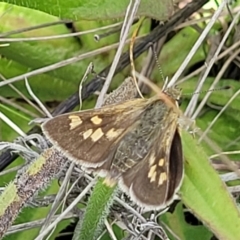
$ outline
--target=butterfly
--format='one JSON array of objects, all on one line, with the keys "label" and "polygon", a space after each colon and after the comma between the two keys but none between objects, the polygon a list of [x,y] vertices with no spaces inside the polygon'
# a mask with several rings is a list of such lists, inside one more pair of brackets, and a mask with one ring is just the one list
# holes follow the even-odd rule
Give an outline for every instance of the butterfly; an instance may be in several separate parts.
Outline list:
[{"label": "butterfly", "polygon": [[177,101],[180,96],[180,90],[176,88],[172,87],[149,99],[137,99],[131,100],[118,104],[114,104],[97,109],[88,110],[63,114],[50,119],[43,123],[42,128],[43,132],[53,145],[66,156],[77,164],[97,172],[101,175],[108,176],[108,178],[117,180],[120,187],[138,205],[147,209],[164,209],[173,201],[177,191],[180,188],[183,177],[183,157],[181,139],[178,127],[178,121],[180,114]]}]

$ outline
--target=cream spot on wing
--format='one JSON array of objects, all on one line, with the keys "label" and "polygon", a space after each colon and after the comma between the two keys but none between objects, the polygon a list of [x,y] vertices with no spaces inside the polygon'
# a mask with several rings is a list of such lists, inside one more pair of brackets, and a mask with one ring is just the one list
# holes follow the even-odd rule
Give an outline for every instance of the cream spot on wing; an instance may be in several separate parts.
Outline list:
[{"label": "cream spot on wing", "polygon": [[95,142],[99,140],[104,134],[105,133],[103,133],[101,128],[99,128],[93,132],[91,136],[92,141]]},{"label": "cream spot on wing", "polygon": [[122,133],[123,129],[118,129],[116,130],[113,128],[107,131],[109,132],[106,133],[106,137],[110,140],[111,140],[117,137]]},{"label": "cream spot on wing", "polygon": [[149,159],[149,166],[152,166],[154,164],[155,160],[155,154],[154,153],[152,154],[151,155]]},{"label": "cream spot on wing", "polygon": [[89,129],[83,133],[83,138],[84,140],[88,138],[90,136],[92,136],[90,135],[94,132],[93,131],[92,129]]},{"label": "cream spot on wing", "polygon": [[76,115],[71,115],[68,117],[71,121],[69,125],[70,125],[70,130],[72,130],[78,126],[82,124],[82,121],[80,117]]},{"label": "cream spot on wing", "polygon": [[167,179],[167,177],[166,172],[162,172],[160,175],[158,185],[162,185],[164,181],[168,180]]},{"label": "cream spot on wing", "polygon": [[103,119],[98,116],[95,116],[90,119],[91,120],[93,124],[97,125],[101,124],[102,120]]},{"label": "cream spot on wing", "polygon": [[163,159],[160,159],[158,164],[159,166],[163,166],[165,162],[166,161],[162,158]]},{"label": "cream spot on wing", "polygon": [[154,182],[156,179],[156,167],[158,166],[154,165],[150,168],[150,169],[148,173],[148,178],[150,178],[150,182]]},{"label": "cream spot on wing", "polygon": [[116,179],[112,178],[109,176],[108,176],[104,179],[103,184],[107,185],[107,186],[112,188],[113,187],[117,184],[117,183]]}]

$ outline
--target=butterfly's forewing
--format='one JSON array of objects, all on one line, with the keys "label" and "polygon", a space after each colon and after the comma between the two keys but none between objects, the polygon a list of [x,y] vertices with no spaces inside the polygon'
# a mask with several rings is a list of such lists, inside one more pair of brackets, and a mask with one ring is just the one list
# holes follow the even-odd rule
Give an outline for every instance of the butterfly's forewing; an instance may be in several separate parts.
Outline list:
[{"label": "butterfly's forewing", "polygon": [[130,126],[135,122],[137,117],[142,114],[142,105],[147,100],[141,99],[138,99],[129,101],[124,104],[114,105],[108,106],[100,109],[83,111],[64,114],[48,120],[42,125],[43,132],[44,134],[58,150],[62,151],[67,157],[79,164],[89,167],[94,167],[101,166],[115,151],[118,141],[123,137],[129,126]]}]

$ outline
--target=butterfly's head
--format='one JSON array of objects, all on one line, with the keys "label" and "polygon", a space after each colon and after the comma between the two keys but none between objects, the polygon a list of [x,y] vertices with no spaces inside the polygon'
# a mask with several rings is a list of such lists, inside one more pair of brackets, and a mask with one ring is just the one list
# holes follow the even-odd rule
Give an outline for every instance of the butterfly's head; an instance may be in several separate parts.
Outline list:
[{"label": "butterfly's head", "polygon": [[179,102],[181,95],[182,89],[178,88],[177,86],[173,86],[173,87],[166,88],[164,91],[165,95],[166,94],[173,99],[178,102]]}]

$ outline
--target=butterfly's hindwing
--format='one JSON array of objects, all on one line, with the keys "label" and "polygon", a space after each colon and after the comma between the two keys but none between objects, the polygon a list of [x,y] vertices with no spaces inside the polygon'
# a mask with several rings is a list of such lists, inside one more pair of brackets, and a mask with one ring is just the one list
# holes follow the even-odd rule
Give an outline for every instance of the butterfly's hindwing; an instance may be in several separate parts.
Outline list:
[{"label": "butterfly's hindwing", "polygon": [[[175,133],[177,130],[177,115],[172,114],[170,110],[168,115],[165,111],[165,116],[169,118],[165,131],[158,131],[155,128],[155,133],[157,135],[151,137],[157,138],[152,144],[147,154],[136,164],[124,173],[123,173],[120,181],[120,185],[124,191],[128,193],[132,199],[136,202],[141,206],[149,207],[152,209],[158,209],[163,207],[161,206],[166,206],[169,196],[175,194],[176,191],[171,189],[171,194],[169,194],[169,188],[172,188],[172,185],[169,185],[169,180],[171,177],[171,168],[169,164],[172,152],[171,149],[175,142]],[[181,152],[177,152],[180,154],[176,160],[180,160],[180,163],[176,163],[178,166],[182,161],[182,157]],[[182,172],[178,174],[182,177]]]}]

